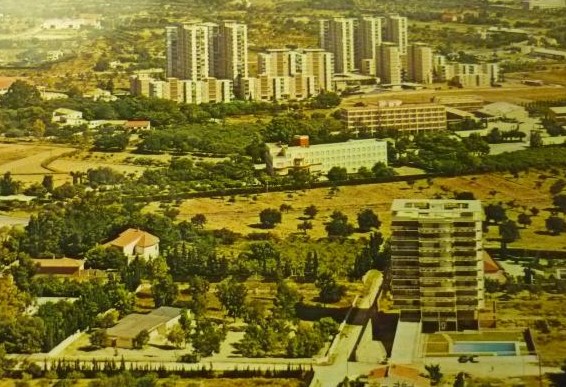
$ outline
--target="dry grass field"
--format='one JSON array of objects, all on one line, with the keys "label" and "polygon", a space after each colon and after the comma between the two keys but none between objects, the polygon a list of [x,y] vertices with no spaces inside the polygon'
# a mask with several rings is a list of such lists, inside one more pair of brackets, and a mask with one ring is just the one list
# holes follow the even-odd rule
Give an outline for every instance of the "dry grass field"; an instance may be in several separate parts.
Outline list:
[{"label": "dry grass field", "polygon": [[[262,378],[242,379],[180,379],[173,378],[169,379],[160,379],[158,386],[194,387],[298,387],[303,385],[300,380],[292,379],[266,379]],[[56,381],[44,379],[45,380],[34,380],[26,381],[26,386],[40,386],[42,387],[55,385]],[[80,380],[73,380],[69,385],[77,387],[88,387],[93,380],[84,379]],[[0,387],[13,387],[17,385],[15,380],[0,380]]]},{"label": "dry grass field", "polygon": [[[2,143],[0,146],[0,174],[7,172],[11,172],[15,179],[27,183],[39,182],[43,179],[43,175],[53,173],[41,165],[53,157],[57,157],[74,150],[74,148],[49,145],[37,144],[6,144]],[[66,176],[55,175],[55,181],[58,183],[66,179]]]},{"label": "dry grass field", "polygon": [[[180,206],[180,220],[188,220],[197,213],[203,213],[207,219],[206,228],[213,229],[226,228],[245,235],[263,230],[256,228],[259,221],[259,213],[266,208],[278,208],[283,204],[291,205],[292,209],[282,215],[284,221],[269,232],[282,239],[297,232],[297,227],[302,221],[304,209],[313,203],[320,211],[313,221],[313,229],[307,233],[314,240],[326,236],[324,225],[333,211],[338,210],[346,214],[352,223],[356,224],[356,215],[361,209],[369,208],[376,212],[383,223],[382,232],[388,236],[390,218],[389,209],[394,198],[432,198],[437,197],[452,198],[456,192],[469,191],[486,203],[503,203],[511,219],[516,220],[518,214],[522,212],[530,213],[529,208],[536,207],[542,211],[533,219],[533,225],[521,231],[521,239],[513,243],[511,247],[566,249],[566,242],[564,238],[538,233],[544,230],[544,220],[548,217],[551,198],[548,189],[557,177],[541,178],[542,172],[521,173],[518,178],[503,174],[494,174],[445,178],[436,178],[431,181],[419,180],[412,186],[404,182],[340,187],[336,194],[331,194],[330,189],[311,189],[303,191],[266,193],[235,197],[235,202],[231,202],[228,197],[189,199]],[[487,235],[488,243],[497,246],[498,231],[496,227],[491,227]],[[155,209],[158,204],[153,204],[147,209]]]},{"label": "dry grass field", "polygon": [[[532,295],[525,291],[521,293],[510,301],[498,301],[497,305],[497,320],[498,328],[503,329],[507,328],[530,327],[535,341],[537,353],[538,352],[544,365],[561,365],[566,357],[566,348],[563,344],[566,340],[566,312],[563,306],[566,301],[566,296],[561,294],[557,295],[543,293],[540,295]],[[544,322],[548,328],[547,333],[537,328],[536,321]]]}]

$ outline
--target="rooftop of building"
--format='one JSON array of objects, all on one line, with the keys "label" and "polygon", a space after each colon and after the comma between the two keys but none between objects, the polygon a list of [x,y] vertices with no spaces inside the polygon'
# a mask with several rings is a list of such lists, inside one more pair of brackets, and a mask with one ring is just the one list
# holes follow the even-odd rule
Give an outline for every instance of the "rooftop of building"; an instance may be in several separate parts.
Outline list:
[{"label": "rooftop of building", "polygon": [[341,110],[346,111],[367,111],[384,109],[393,108],[418,108],[435,107],[444,108],[444,106],[440,104],[432,102],[428,103],[414,103],[406,104],[399,100],[384,100],[374,104],[367,104],[364,106],[352,106],[346,107]]},{"label": "rooftop of building", "polygon": [[140,247],[150,247],[155,245],[159,243],[159,238],[147,232],[137,229],[130,228],[121,233],[117,238],[105,244],[118,247],[124,247],[132,244],[133,243]]},{"label": "rooftop of building", "polygon": [[458,214],[464,212],[477,212],[482,213],[482,206],[480,200],[452,200],[448,199],[444,200],[410,199],[394,199],[391,210],[395,212],[397,216],[413,216],[422,214],[425,215],[432,216],[436,215],[441,216],[453,214]]},{"label": "rooftop of building", "polygon": [[496,116],[503,115],[514,112],[519,111],[517,110],[525,111],[525,108],[521,106],[506,102],[501,101],[492,103],[486,105],[477,111],[481,113],[492,116]]},{"label": "rooftop of building", "polygon": [[53,259],[33,259],[34,264],[38,265],[40,267],[44,268],[48,268],[52,267],[57,268],[65,267],[72,268],[81,268],[85,261],[76,259],[66,258],[55,258]]},{"label": "rooftop of building", "polygon": [[305,145],[289,145],[281,143],[266,143],[266,146],[270,152],[276,152],[282,149],[307,149],[311,148],[318,149],[327,149],[338,148],[346,146],[350,146],[356,144],[384,143],[388,141],[372,138],[370,139],[351,139],[344,142],[330,143],[323,144]]},{"label": "rooftop of building", "polygon": [[106,330],[108,335],[109,336],[133,339],[142,331],[145,330],[149,332],[170,321],[178,317],[181,313],[181,309],[170,307],[160,307],[147,314],[140,314],[134,313],[126,316],[118,322],[118,324]]},{"label": "rooftop of building", "polygon": [[549,110],[556,114],[566,114],[566,106],[561,106],[557,107],[550,107]]}]

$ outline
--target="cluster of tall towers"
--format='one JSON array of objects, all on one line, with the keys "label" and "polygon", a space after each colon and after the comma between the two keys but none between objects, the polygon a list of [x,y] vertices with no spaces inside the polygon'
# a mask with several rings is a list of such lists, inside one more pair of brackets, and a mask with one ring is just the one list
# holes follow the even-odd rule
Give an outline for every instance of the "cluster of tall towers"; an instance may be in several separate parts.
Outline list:
[{"label": "cluster of tall towers", "polygon": [[173,78],[201,81],[211,78],[228,79],[234,81],[239,78],[248,76],[248,56],[247,25],[232,21],[224,21],[219,24],[199,22],[195,21],[166,27],[167,51],[167,76]]},{"label": "cluster of tall towers", "polygon": [[421,83],[431,83],[433,74],[432,62],[433,52],[431,48],[423,44],[409,44],[408,35],[408,18],[394,14],[386,17],[366,16],[355,18],[338,17],[320,21],[320,35],[319,39],[320,47],[334,54],[336,73],[349,73],[356,72],[381,78],[382,83],[399,84],[404,80],[408,80]]}]

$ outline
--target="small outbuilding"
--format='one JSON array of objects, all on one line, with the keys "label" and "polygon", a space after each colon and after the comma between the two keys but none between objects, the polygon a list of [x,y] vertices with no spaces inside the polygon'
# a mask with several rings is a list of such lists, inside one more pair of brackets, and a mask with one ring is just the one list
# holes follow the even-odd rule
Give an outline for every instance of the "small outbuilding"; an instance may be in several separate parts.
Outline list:
[{"label": "small outbuilding", "polygon": [[37,274],[52,275],[62,275],[67,276],[80,275],[84,270],[84,260],[80,260],[68,258],[60,258],[56,259],[33,259],[33,261],[36,266],[37,270]]},{"label": "small outbuilding", "polygon": [[106,345],[110,347],[125,348],[134,348],[134,339],[144,330],[148,332],[150,339],[166,335],[168,330],[178,322],[181,316],[181,309],[172,307],[160,307],[147,314],[141,314],[133,313],[126,316],[122,319],[113,327],[107,329],[107,340]]}]

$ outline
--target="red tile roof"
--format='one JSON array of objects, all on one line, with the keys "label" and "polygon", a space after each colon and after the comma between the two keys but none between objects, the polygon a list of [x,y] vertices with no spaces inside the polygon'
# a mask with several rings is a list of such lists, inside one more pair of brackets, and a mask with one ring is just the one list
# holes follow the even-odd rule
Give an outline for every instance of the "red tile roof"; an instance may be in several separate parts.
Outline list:
[{"label": "red tile roof", "polygon": [[127,246],[133,243],[140,247],[150,247],[155,245],[159,243],[159,238],[142,230],[130,228],[123,232],[115,239],[107,243],[106,245],[121,247]]},{"label": "red tile roof", "polygon": [[485,251],[484,250],[483,255],[484,273],[496,273],[500,271],[501,269],[495,260]]}]

